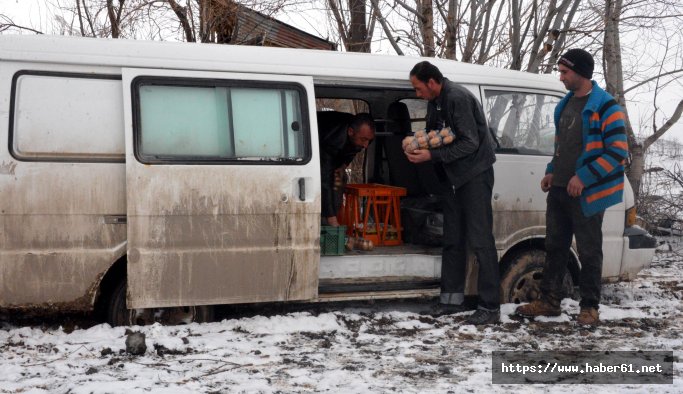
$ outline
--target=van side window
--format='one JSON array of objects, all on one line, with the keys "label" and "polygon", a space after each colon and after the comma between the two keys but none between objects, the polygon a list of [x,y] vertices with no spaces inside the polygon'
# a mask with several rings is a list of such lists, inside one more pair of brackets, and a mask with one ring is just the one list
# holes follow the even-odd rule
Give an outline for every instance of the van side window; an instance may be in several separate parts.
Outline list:
[{"label": "van side window", "polygon": [[305,105],[303,88],[294,84],[280,84],[276,87],[265,87],[262,83],[239,81],[196,80],[180,82],[176,79],[161,78],[151,79],[139,78],[134,81],[136,94],[134,98],[136,155],[141,162],[148,163],[181,162],[218,162],[229,161],[252,162],[301,162],[311,154],[307,152],[308,127],[302,112]]},{"label": "van side window", "polygon": [[501,90],[486,90],[484,106],[489,125],[496,134],[502,152],[536,155],[552,155],[554,147],[554,109],[561,98],[547,94],[524,92],[516,92]]},{"label": "van side window", "polygon": [[104,75],[50,72],[40,71],[21,71],[14,75],[12,83],[12,105],[10,111],[10,150],[13,156],[19,160],[40,161],[93,162],[124,162],[124,129],[121,77],[116,75]]}]

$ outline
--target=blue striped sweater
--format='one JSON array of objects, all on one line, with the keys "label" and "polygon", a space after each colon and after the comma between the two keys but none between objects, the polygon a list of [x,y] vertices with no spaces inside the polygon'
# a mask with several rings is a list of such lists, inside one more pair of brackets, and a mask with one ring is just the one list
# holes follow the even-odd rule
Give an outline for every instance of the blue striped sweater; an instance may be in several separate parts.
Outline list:
[{"label": "blue striped sweater", "polygon": [[[582,209],[585,216],[590,216],[621,202],[623,198],[624,178],[624,163],[628,154],[628,147],[625,124],[625,114],[614,98],[592,81],[592,91],[582,113],[583,144],[582,153],[579,157],[576,164],[576,174],[583,183],[585,187],[580,197]],[[558,104],[554,112],[556,150],[557,146],[558,127],[560,116],[569,99],[573,96],[573,92],[569,92]],[[552,160],[547,166],[546,174],[553,172]]]}]

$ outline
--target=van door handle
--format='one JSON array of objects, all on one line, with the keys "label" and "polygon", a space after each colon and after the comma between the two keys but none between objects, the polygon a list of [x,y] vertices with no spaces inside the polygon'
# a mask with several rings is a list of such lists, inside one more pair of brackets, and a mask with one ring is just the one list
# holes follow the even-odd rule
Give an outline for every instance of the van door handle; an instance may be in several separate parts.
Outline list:
[{"label": "van door handle", "polygon": [[104,218],[104,223],[107,224],[126,224],[127,222],[127,216],[125,215],[106,215],[102,218]]},{"label": "van door handle", "polygon": [[300,178],[298,179],[299,191],[299,197],[300,201],[304,201],[306,200],[305,183],[305,178]]}]

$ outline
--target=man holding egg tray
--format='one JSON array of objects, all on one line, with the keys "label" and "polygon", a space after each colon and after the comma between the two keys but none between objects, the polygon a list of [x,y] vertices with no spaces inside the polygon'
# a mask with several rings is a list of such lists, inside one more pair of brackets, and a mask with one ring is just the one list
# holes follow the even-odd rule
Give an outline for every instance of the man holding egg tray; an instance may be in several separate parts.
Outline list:
[{"label": "man holding egg tray", "polygon": [[[494,142],[487,127],[483,109],[476,97],[465,88],[444,78],[439,69],[425,60],[415,65],[410,72],[410,80],[418,97],[429,101],[426,119],[427,130],[405,139],[403,145],[408,160],[414,163],[432,161],[452,189],[444,200],[444,243],[442,260],[439,314],[464,312],[476,308],[476,312],[468,317],[467,323],[478,325],[499,322],[499,269],[494,237],[492,233],[493,219],[491,200],[494,181],[493,165],[495,161]],[[468,248],[474,252],[479,265],[478,284],[478,303],[476,307],[466,304],[464,294]]]}]

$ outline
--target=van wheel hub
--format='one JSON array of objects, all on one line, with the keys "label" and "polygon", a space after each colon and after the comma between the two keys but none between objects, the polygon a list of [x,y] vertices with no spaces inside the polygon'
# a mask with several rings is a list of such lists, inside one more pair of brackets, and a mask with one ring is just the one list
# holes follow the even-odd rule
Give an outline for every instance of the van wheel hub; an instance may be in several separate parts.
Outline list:
[{"label": "van wheel hub", "polygon": [[[535,249],[523,251],[519,253],[511,259],[509,267],[502,276],[500,291],[501,296],[500,303],[513,303],[518,304],[532,301],[538,299],[541,294],[541,284],[543,277],[543,269],[545,266],[545,252],[542,250]],[[571,295],[573,292],[573,282],[570,274],[566,271],[561,286],[565,295]]]}]

